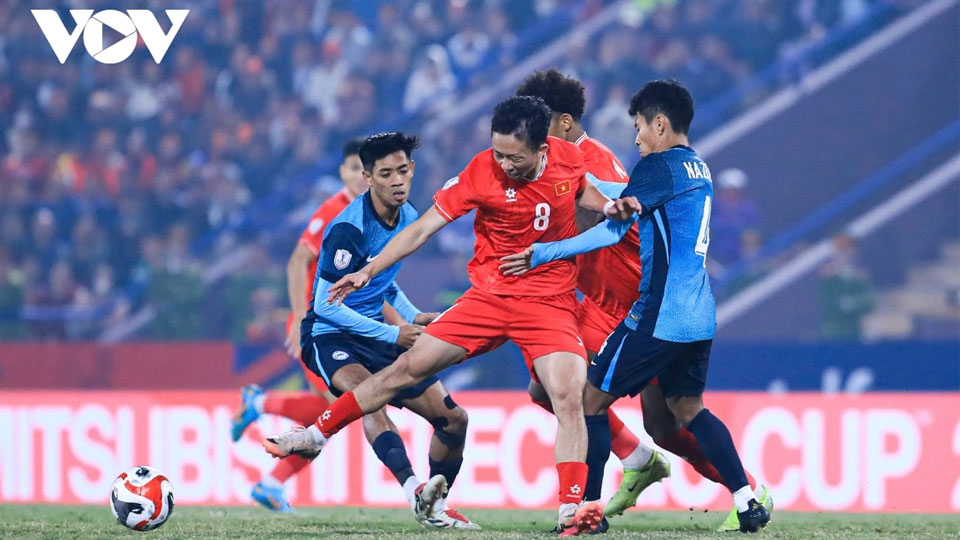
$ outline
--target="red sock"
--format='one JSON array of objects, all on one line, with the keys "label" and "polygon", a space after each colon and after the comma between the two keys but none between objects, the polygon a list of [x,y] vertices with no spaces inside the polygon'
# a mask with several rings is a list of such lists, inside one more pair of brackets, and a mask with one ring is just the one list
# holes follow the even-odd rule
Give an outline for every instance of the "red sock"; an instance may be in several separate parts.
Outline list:
[{"label": "red sock", "polygon": [[328,407],[316,420],[315,424],[320,430],[325,437],[329,437],[338,432],[344,427],[354,421],[362,417],[364,414],[357,402],[352,392],[347,392]]},{"label": "red sock", "polygon": [[608,409],[608,414],[611,436],[611,450],[618,458],[623,459],[630,455],[640,444],[640,442],[636,435],[626,427],[620,418],[616,415],[612,409]]},{"label": "red sock", "polygon": [[548,401],[534,401],[536,400],[532,401],[537,405],[544,409],[552,414],[554,413],[554,411],[552,407],[552,403]]},{"label": "red sock", "polygon": [[[664,439],[655,441],[657,445],[687,461],[702,476],[714,482],[724,484],[722,477],[715,467],[711,464],[702,451],[694,435],[685,428],[681,428],[676,433]],[[756,489],[756,482],[754,478],[749,472],[745,471],[747,479],[752,489]]]},{"label": "red sock", "polygon": [[586,485],[588,468],[585,462],[563,462],[556,465],[558,473],[560,489],[558,495],[559,503],[574,503],[578,504],[582,501],[584,490]]},{"label": "red sock", "polygon": [[311,460],[295,455],[291,455],[284,458],[280,459],[269,475],[279,483],[283,484],[290,478],[302,470],[311,463]]},{"label": "red sock", "polygon": [[282,416],[294,420],[297,424],[306,426],[315,421],[329,406],[329,402],[320,396],[305,392],[294,393],[278,392],[269,392],[264,402],[263,412]]}]

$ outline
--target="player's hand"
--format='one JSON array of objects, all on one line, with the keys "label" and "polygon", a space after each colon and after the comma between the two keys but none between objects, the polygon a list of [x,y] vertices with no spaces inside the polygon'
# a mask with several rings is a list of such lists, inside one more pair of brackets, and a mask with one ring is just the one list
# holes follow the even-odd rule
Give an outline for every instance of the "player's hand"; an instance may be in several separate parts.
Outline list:
[{"label": "player's hand", "polygon": [[348,274],[332,285],[329,289],[328,304],[336,302],[339,306],[347,296],[352,293],[367,285],[371,278],[370,274],[363,271],[359,271],[354,273]]},{"label": "player's hand", "polygon": [[610,205],[604,210],[607,217],[615,221],[623,221],[629,219],[636,213],[642,211],[642,206],[635,197],[629,196],[623,198],[614,200],[612,205]]},{"label": "player's hand", "polygon": [[287,351],[290,356],[296,359],[300,359],[302,351],[300,341],[300,324],[293,324],[285,339],[285,346]]},{"label": "player's hand", "polygon": [[396,344],[408,349],[413,346],[413,345],[422,332],[424,327],[418,324],[410,324],[401,326],[400,329]]},{"label": "player's hand", "polygon": [[532,245],[522,252],[516,254],[503,257],[499,260],[506,261],[498,267],[504,276],[517,276],[522,275],[531,269],[532,259],[534,249]]},{"label": "player's hand", "polygon": [[414,324],[419,325],[425,326],[433,322],[436,318],[440,316],[440,312],[431,312],[429,313],[421,313],[416,316],[413,322]]}]

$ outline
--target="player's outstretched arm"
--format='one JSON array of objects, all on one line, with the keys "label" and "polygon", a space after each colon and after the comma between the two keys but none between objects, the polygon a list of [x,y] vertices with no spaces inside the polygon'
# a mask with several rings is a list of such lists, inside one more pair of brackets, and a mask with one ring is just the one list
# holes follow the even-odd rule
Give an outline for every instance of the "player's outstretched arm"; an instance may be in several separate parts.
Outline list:
[{"label": "player's outstretched arm", "polygon": [[344,298],[364,286],[375,276],[420,248],[431,236],[448,223],[432,206],[422,216],[394,237],[374,259],[357,272],[346,275],[330,287],[329,292],[328,302],[341,304]]},{"label": "player's outstretched arm", "polygon": [[615,221],[607,219],[577,236],[559,241],[544,243],[535,243],[522,252],[500,258],[505,262],[498,267],[505,276],[521,275],[534,268],[545,263],[574,256],[615,244],[620,241],[638,217],[635,213],[630,219],[623,221]]},{"label": "player's outstretched arm", "polygon": [[618,221],[628,220],[634,214],[641,211],[641,206],[635,197],[626,197],[614,200],[610,199],[605,195],[591,182],[587,182],[584,187],[584,191],[578,201],[579,207],[599,213],[600,213],[613,220]]},{"label": "player's outstretched arm", "polygon": [[323,297],[329,292],[330,282],[320,278],[318,282],[314,302],[314,310],[319,320],[336,327],[349,334],[362,336],[390,343],[397,343],[400,336],[400,327],[383,323],[360,314],[347,306],[329,303],[322,301]]},{"label": "player's outstretched arm", "polygon": [[405,322],[421,325],[426,325],[433,321],[440,313],[425,313],[419,310],[408,298],[396,282],[394,281],[386,288],[385,298],[386,302],[403,318]]}]

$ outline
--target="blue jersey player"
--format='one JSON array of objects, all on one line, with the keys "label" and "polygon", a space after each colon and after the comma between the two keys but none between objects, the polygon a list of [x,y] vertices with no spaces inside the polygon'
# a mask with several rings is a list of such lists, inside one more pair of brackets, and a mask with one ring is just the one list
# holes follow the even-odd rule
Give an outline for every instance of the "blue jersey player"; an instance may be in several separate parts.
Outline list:
[{"label": "blue jersey player", "polygon": [[[728,429],[702,403],[711,345],[715,329],[715,304],[704,262],[709,244],[711,203],[714,191],[708,167],[689,146],[687,133],[694,114],[693,101],[688,91],[676,81],[652,81],[633,97],[629,111],[637,127],[636,143],[642,156],[620,197],[635,197],[642,209],[634,221],[639,221],[642,273],[639,295],[629,314],[610,335],[589,368],[583,403],[589,438],[587,461],[590,468],[585,500],[599,499],[604,466],[611,450],[607,408],[621,397],[638,395],[655,376],[671,411],[694,436],[734,497],[740,531],[753,532],[766,525],[770,515],[750,487]],[[519,273],[549,261],[565,258],[617,243],[632,223],[607,221],[572,239],[533,246],[525,252],[508,258],[504,270]]]},{"label": "blue jersey player", "polygon": [[[392,363],[415,342],[422,331],[438,314],[421,312],[406,297],[395,281],[400,268],[399,262],[374,278],[370,284],[341,305],[327,303],[328,288],[346,274],[357,271],[377,256],[390,240],[419,216],[408,200],[415,163],[409,158],[418,144],[417,138],[398,133],[382,133],[367,138],[358,151],[370,190],[351,202],[328,226],[324,234],[314,286],[315,293],[301,327],[302,360],[308,368],[322,378],[335,395],[350,391],[364,380]],[[429,451],[431,479],[422,485],[417,481],[396,428],[379,434],[365,428],[366,434],[375,451],[401,484],[419,521],[426,527],[447,528],[480,528],[446,505],[446,493],[460,470],[467,423],[467,413],[454,402],[437,377],[431,377],[401,392],[390,403],[397,407],[406,407],[431,423],[435,430]],[[410,324],[394,326],[384,322],[383,308],[385,300]]]}]

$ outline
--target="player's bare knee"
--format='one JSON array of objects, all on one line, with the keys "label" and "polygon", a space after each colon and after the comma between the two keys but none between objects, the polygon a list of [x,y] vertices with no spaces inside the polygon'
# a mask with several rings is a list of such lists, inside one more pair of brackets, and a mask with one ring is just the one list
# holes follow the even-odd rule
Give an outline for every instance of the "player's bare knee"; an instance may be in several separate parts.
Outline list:
[{"label": "player's bare knee", "polygon": [[664,440],[670,437],[679,430],[680,424],[672,419],[668,422],[664,422],[662,418],[656,418],[652,416],[644,415],[643,420],[644,429],[655,442]]},{"label": "player's bare knee", "polygon": [[584,414],[589,416],[602,414],[606,412],[609,406],[615,401],[615,397],[603,391],[589,383],[585,385],[583,393],[583,406]]},{"label": "player's bare knee", "polygon": [[685,426],[704,408],[700,397],[692,397],[684,396],[682,397],[668,397],[666,400],[668,407],[678,421]]},{"label": "player's bare knee", "polygon": [[394,427],[383,409],[362,417],[362,421],[364,430],[367,435],[368,439],[374,439],[380,434],[384,432],[393,430]]},{"label": "player's bare knee", "polygon": [[457,406],[453,409],[449,410],[446,416],[448,423],[446,430],[457,433],[466,433],[468,422],[468,416],[466,412],[462,407]]},{"label": "player's bare knee", "polygon": [[551,396],[551,401],[555,416],[561,421],[572,418],[583,417],[583,412],[582,395],[580,390],[568,389],[561,389],[563,390],[554,391]]},{"label": "player's bare knee", "polygon": [[468,416],[465,410],[454,402],[451,396],[447,395],[444,399],[445,410],[443,414],[430,420],[431,423],[434,428],[434,435],[444,445],[453,450],[463,448],[465,440],[468,422]]}]

